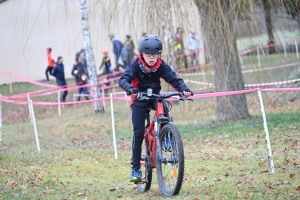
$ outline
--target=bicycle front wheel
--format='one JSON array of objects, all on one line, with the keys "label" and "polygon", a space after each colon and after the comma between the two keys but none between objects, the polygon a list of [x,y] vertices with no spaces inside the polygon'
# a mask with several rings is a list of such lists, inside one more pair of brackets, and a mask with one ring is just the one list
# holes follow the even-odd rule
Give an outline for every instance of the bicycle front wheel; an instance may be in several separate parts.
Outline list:
[{"label": "bicycle front wheel", "polygon": [[161,143],[161,153],[162,157],[161,161],[157,156],[156,161],[157,178],[161,190],[164,195],[169,197],[170,196],[177,195],[180,191],[182,185],[184,173],[184,154],[183,143],[179,131],[175,125],[171,124],[166,124],[164,126],[159,134],[159,138]]}]

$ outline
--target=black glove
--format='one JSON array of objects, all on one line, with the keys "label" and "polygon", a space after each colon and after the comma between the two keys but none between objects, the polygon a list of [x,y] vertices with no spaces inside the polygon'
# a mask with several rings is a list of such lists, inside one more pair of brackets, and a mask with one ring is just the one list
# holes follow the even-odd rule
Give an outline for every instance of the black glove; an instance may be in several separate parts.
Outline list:
[{"label": "black glove", "polygon": [[126,91],[127,95],[138,94],[139,92],[139,90],[135,88],[130,88],[132,89],[129,89]]},{"label": "black glove", "polygon": [[185,92],[190,92],[192,97],[194,93],[189,89],[185,89],[185,91],[184,89],[182,93]]}]

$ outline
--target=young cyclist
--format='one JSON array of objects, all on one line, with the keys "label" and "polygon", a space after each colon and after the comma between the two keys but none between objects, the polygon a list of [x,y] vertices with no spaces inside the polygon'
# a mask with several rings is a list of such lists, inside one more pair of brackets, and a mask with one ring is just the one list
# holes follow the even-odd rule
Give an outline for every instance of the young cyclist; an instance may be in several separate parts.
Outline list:
[{"label": "young cyclist", "polygon": [[156,35],[146,35],[140,40],[139,47],[140,54],[137,57],[126,69],[119,81],[119,86],[128,93],[126,94],[131,96],[132,121],[134,136],[133,134],[132,151],[132,158],[133,162],[132,169],[133,170],[130,178],[130,182],[137,182],[141,181],[141,173],[140,169],[141,151],[145,127],[145,116],[149,107],[155,109],[155,100],[136,100],[139,96],[139,92],[146,92],[148,88],[152,89],[154,93],[158,94],[161,89],[160,78],[164,79],[168,83],[178,91],[182,92],[187,97],[192,94],[191,90],[187,86],[181,78],[177,78],[176,74],[160,57],[162,50],[162,42]]}]

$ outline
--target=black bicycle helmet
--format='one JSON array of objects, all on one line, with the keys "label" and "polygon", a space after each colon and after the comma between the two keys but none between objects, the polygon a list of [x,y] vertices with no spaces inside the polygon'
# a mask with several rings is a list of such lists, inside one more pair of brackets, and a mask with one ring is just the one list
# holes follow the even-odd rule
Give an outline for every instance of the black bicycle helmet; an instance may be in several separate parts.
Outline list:
[{"label": "black bicycle helmet", "polygon": [[162,42],[159,37],[158,37],[154,35],[145,35],[140,41],[139,46],[139,50],[140,52],[151,53],[162,53]]}]

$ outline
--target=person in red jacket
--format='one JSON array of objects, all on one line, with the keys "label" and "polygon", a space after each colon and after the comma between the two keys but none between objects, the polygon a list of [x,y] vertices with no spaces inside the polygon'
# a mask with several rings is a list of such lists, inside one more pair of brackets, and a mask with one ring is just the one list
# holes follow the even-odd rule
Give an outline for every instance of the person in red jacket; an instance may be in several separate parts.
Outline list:
[{"label": "person in red jacket", "polygon": [[46,79],[47,81],[45,82],[49,83],[50,83],[50,82],[49,78],[48,73],[50,73],[50,75],[54,75],[52,73],[54,66],[55,68],[55,63],[52,53],[52,49],[49,47],[46,48],[47,54],[47,60],[48,66],[47,66],[45,74],[46,74]]},{"label": "person in red jacket", "polygon": [[160,58],[162,51],[162,42],[156,35],[146,35],[140,40],[139,47],[140,54],[137,57],[126,69],[120,78],[119,85],[122,89],[126,91],[127,95],[131,95],[132,124],[134,132],[132,146],[132,171],[130,179],[131,182],[140,182],[141,180],[140,162],[141,158],[141,148],[144,136],[145,124],[145,116],[148,108],[151,107],[156,110],[154,99],[144,100],[135,100],[139,96],[139,92],[147,92],[147,88],[151,88],[156,95],[161,91],[161,84],[160,79],[163,79],[178,91],[182,92],[187,97],[193,94],[182,79],[177,77],[175,72]]}]

